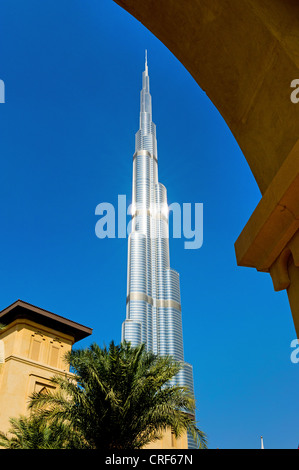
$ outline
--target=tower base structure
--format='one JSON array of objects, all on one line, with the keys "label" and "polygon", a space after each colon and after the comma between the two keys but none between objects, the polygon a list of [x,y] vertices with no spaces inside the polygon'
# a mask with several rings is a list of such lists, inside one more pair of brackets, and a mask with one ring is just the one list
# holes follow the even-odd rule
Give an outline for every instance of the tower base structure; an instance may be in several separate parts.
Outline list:
[{"label": "tower base structure", "polygon": [[176,439],[174,435],[170,429],[166,429],[162,434],[162,438],[158,440],[151,443],[145,446],[144,449],[188,449],[188,437],[186,432],[182,433],[180,437]]}]

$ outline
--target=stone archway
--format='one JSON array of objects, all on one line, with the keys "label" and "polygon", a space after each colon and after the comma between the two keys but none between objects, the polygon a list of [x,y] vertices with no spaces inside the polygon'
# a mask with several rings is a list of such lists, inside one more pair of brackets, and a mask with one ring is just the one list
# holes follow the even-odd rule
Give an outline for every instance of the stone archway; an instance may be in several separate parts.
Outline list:
[{"label": "stone archway", "polygon": [[[297,0],[192,0],[114,0],[143,24],[168,47],[171,52],[178,58],[217,108],[233,133],[250,167],[262,194],[261,200],[235,244],[235,248],[238,265],[251,267],[270,273],[276,290],[287,289],[297,335],[299,337],[299,103],[291,101],[292,81],[299,78],[299,4]],[[291,249],[293,263],[285,263],[285,269],[281,270],[281,255],[285,249]]]}]

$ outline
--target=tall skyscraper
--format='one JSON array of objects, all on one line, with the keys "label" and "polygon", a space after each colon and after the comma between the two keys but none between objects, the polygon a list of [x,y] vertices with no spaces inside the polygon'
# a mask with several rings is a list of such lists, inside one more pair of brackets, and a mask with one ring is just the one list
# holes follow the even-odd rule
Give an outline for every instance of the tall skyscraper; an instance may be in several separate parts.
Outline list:
[{"label": "tall skyscraper", "polygon": [[[145,61],[145,70],[142,75],[142,88],[140,96],[140,126],[135,137],[135,151],[133,159],[132,218],[132,226],[128,241],[127,304],[126,318],[122,326],[122,340],[130,341],[133,347],[145,342],[147,350],[159,355],[170,355],[183,363],[183,368],[174,379],[174,384],[182,386],[187,386],[194,395],[192,366],[184,361],[179,274],[170,267],[169,252],[169,236],[167,194],[165,186],[158,181],[158,161],[156,131],[156,127],[152,120],[152,106],[149,82],[147,55]],[[194,447],[194,441],[188,437],[188,447]]]}]

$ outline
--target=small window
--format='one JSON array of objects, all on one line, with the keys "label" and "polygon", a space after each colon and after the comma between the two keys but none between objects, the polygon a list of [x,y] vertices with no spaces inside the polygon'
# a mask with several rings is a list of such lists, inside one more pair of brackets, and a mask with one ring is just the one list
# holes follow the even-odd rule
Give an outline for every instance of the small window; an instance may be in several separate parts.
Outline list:
[{"label": "small window", "polygon": [[34,338],[33,337],[31,345],[31,349],[30,358],[35,361],[38,361],[39,359],[41,345],[41,341],[38,340]]},{"label": "small window", "polygon": [[50,353],[50,357],[49,362],[50,366],[55,367],[57,367],[58,366],[59,350],[60,349],[55,346],[52,346],[51,349]]}]

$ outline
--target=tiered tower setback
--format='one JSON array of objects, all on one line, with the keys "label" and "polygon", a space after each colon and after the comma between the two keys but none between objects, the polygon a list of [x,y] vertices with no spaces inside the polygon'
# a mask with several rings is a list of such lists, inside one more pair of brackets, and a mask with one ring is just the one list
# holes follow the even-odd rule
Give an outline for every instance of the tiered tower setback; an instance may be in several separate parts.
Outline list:
[{"label": "tiered tower setback", "polygon": [[165,186],[158,181],[158,161],[156,131],[156,127],[152,120],[152,101],[150,91],[147,58],[146,54],[145,63],[145,69],[142,75],[142,88],[140,96],[140,125],[135,137],[135,152],[133,158],[132,217],[132,228],[128,241],[127,304],[126,318],[122,326],[122,340],[127,340],[133,347],[145,342],[147,350],[162,356],[169,355],[182,362],[184,366],[174,380],[175,384],[188,387],[194,395],[192,366],[184,361],[179,273],[170,267],[169,250],[169,238],[167,192]]}]

